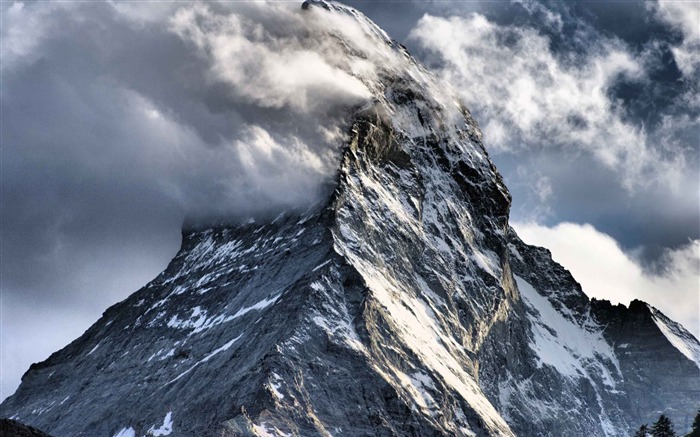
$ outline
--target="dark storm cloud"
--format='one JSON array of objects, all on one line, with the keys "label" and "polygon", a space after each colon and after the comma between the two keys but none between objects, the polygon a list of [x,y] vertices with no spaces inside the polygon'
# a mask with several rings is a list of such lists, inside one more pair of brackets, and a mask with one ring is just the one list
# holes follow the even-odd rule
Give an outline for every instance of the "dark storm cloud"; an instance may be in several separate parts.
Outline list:
[{"label": "dark storm cloud", "polygon": [[[213,170],[224,184],[245,170],[236,159],[235,153],[225,154],[224,150],[249,135],[250,119],[263,124],[271,116],[266,109],[231,102],[225,91],[225,84],[208,81],[208,66],[186,42],[166,29],[136,28],[105,5],[91,5],[80,8],[84,21],[75,22],[76,11],[56,10],[50,21],[65,21],[70,26],[63,34],[58,30],[34,49],[34,61],[5,72],[4,119],[6,144],[19,146],[8,148],[6,155],[8,190],[14,180],[36,187],[67,192],[84,190],[90,194],[90,185],[98,183],[114,191],[116,196],[129,197],[141,203],[141,187],[151,190],[174,184],[177,192],[166,192],[169,202],[184,203],[180,207],[199,210],[217,203],[239,204],[241,215],[257,209],[243,198],[225,199],[228,193],[203,186],[211,182]],[[211,158],[230,159],[226,164],[212,168],[206,165]],[[85,184],[59,187],[79,177]],[[41,179],[34,184],[23,178],[40,175]],[[22,165],[38,170],[42,172],[22,172]],[[264,189],[257,193],[267,197],[275,194]],[[281,129],[269,134],[284,136],[286,132]]]},{"label": "dark storm cloud", "polygon": [[[43,359],[85,329],[107,306],[123,298],[157,274],[175,253],[184,217],[195,222],[269,217],[287,209],[305,209],[322,199],[333,180],[345,129],[343,114],[368,99],[371,90],[353,75],[360,73],[369,82],[375,75],[373,56],[385,56],[373,50],[360,29],[345,17],[316,17],[318,10],[302,12],[298,4],[69,3],[3,3],[2,126],[2,293],[3,397],[11,393],[31,361]],[[342,32],[356,56],[346,56],[336,39],[324,37],[330,30]],[[35,316],[31,327],[25,325],[30,315]]]},{"label": "dark storm cloud", "polygon": [[560,222],[593,223],[596,228],[614,236],[622,248],[630,252],[640,251],[644,265],[649,264],[660,255],[664,248],[676,249],[687,244],[689,239],[699,239],[697,217],[700,204],[697,194],[693,192],[698,175],[690,173],[687,180],[682,181],[678,189],[670,190],[662,186],[656,186],[633,192],[610,188],[619,186],[618,176],[613,170],[599,165],[592,157],[584,154],[575,155],[564,151],[540,151],[527,155],[499,154],[495,158],[498,168],[505,176],[507,185],[514,197],[512,213],[515,220],[537,222],[544,225],[553,226]]},{"label": "dark storm cloud", "polygon": [[[215,214],[236,218],[262,214],[277,214],[280,209],[309,206],[333,174],[341,132],[340,108],[358,104],[370,93],[363,84],[321,56],[308,56],[309,71],[272,71],[288,81],[280,91],[257,74],[286,63],[286,58],[313,53],[314,46],[302,47],[300,41],[281,41],[271,51],[246,33],[246,22],[217,23],[213,12],[206,8],[150,17],[148,8],[116,12],[109,4],[54,6],[12,4],[6,15],[17,17],[9,28],[3,77],[3,198],[6,228],[23,231],[8,234],[27,236],[31,245],[12,244],[11,253],[44,252],[51,249],[58,232],[82,232],[90,242],[92,227],[128,228],[141,221],[161,222],[164,217]],[[267,20],[282,20],[285,14],[297,14],[297,4],[267,15]],[[234,59],[247,50],[258,58],[242,60],[227,59],[216,51],[231,51]],[[22,29],[22,20],[34,22],[36,31]],[[268,100],[265,91],[282,97],[281,101]],[[216,76],[216,68],[224,64],[223,75]],[[234,77],[225,76],[238,68],[242,72]],[[226,47],[213,46],[226,38]],[[259,80],[250,88],[248,81]]]}]

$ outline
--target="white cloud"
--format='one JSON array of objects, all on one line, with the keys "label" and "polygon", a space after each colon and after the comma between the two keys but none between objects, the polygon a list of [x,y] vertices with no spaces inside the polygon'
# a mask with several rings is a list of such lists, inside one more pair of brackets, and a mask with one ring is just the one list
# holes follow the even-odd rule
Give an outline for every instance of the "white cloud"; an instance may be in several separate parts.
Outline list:
[{"label": "white cloud", "polygon": [[13,2],[0,5],[3,10],[3,19],[1,33],[2,41],[1,52],[3,61],[2,66],[3,71],[26,58],[34,59],[34,51],[41,42],[56,29],[55,23],[51,22],[50,18],[56,7],[50,4],[41,8],[33,8],[21,2]]},{"label": "white cloud", "polygon": [[682,41],[672,48],[676,63],[685,76],[691,80],[697,81],[697,74],[700,74],[700,4],[696,1],[659,0],[657,3],[651,5],[661,20],[665,21],[679,31],[682,35]]},{"label": "white cloud", "polygon": [[[180,9],[171,20],[173,32],[194,43],[211,64],[213,78],[227,83],[236,96],[263,107],[281,108],[288,107],[296,111],[324,113],[331,107],[341,104],[354,105],[370,99],[371,93],[364,83],[353,74],[366,65],[366,61],[356,56],[349,56],[341,41],[322,36],[331,32],[324,25],[331,17],[312,16],[316,9],[307,12],[273,5],[267,5],[262,17],[267,23],[237,14],[216,14],[205,6],[199,4],[189,8]],[[284,29],[284,33],[270,26],[265,27],[270,22]],[[343,24],[354,27],[358,24],[349,22]],[[367,40],[361,37],[360,42]]]},{"label": "white cloud", "polygon": [[636,57],[618,40],[602,38],[591,42],[586,53],[555,56],[550,49],[551,40],[533,28],[497,25],[477,13],[465,18],[457,17],[444,18],[425,15],[411,32],[411,37],[429,52],[439,73],[455,86],[482,125],[486,143],[495,150],[516,152],[522,148],[554,147],[589,153],[605,166],[616,171],[623,186],[631,190],[652,182],[673,185],[684,168],[683,151],[675,149],[659,151],[655,141],[644,128],[627,120],[620,103],[610,98],[611,87],[623,76],[631,80],[644,80],[644,59]]},{"label": "white cloud", "polygon": [[527,10],[530,15],[534,17],[541,17],[544,24],[551,29],[560,33],[564,25],[564,21],[560,13],[555,12],[541,2],[534,0],[513,0],[513,3],[520,4],[523,8]]},{"label": "white cloud", "polygon": [[550,249],[554,259],[570,271],[588,296],[628,305],[631,300],[640,299],[656,307],[672,319],[682,324],[697,337],[700,337],[700,240],[691,241],[686,245],[675,250],[667,250],[660,260],[655,272],[644,269],[634,257],[624,252],[614,239],[588,224],[561,223],[553,227],[527,223],[512,223],[518,234],[525,242]]}]

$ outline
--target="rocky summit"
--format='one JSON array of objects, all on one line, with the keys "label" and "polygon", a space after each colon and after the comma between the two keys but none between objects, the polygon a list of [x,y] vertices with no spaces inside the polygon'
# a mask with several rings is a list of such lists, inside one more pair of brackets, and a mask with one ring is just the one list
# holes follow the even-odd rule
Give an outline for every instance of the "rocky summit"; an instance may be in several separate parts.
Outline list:
[{"label": "rocky summit", "polygon": [[524,244],[509,225],[510,195],[482,142],[479,127],[452,92],[413,60],[406,50],[353,8],[315,1],[298,11],[320,21],[336,14],[352,18],[374,47],[360,47],[342,40],[346,56],[385,56],[373,75],[355,75],[373,92],[372,100],[347,112],[347,132],[333,193],[316,208],[303,213],[285,212],[273,220],[184,229],[181,248],[164,272],[140,290],[109,309],[82,336],[27,371],[17,392],[2,404],[1,415],[30,425],[57,437],[238,436],[628,436],[643,423],[653,422],[662,412],[671,418],[678,430],[687,430],[700,403],[700,344],[692,335],[651,306],[636,300],[627,307],[589,299],[571,274],[553,260],[548,250]]}]

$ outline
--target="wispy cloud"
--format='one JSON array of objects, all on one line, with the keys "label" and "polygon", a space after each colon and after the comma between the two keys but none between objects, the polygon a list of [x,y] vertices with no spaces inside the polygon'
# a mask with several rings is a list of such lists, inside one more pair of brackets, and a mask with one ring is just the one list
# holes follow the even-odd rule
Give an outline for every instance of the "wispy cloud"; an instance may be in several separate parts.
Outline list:
[{"label": "wispy cloud", "polygon": [[[170,20],[172,30],[185,40],[192,42],[210,65],[211,78],[229,85],[229,91],[237,98],[263,107],[278,108],[286,107],[299,112],[314,112],[318,117],[340,104],[353,105],[363,102],[371,96],[369,89],[356,76],[361,73],[374,75],[374,65],[370,62],[350,55],[338,40],[323,36],[332,34],[323,24],[329,20],[337,21],[337,16],[318,17],[311,13],[290,13],[289,8],[272,5],[265,6],[275,13],[256,11],[258,16],[253,18],[238,14],[220,14],[203,5],[199,4],[189,8],[180,9]],[[358,24],[348,20],[342,25],[354,27]]]},{"label": "wispy cloud", "polygon": [[649,8],[653,10],[659,18],[674,27],[680,34],[681,38],[680,42],[674,45],[672,49],[676,63],[685,76],[690,80],[699,81],[698,76],[700,73],[700,3],[693,1],[684,1],[660,0],[657,2],[648,2]]},{"label": "wispy cloud", "polygon": [[472,14],[467,17],[445,17],[424,16],[411,33],[411,37],[428,53],[433,67],[447,80],[456,86],[469,107],[475,112],[485,134],[486,141],[493,150],[514,153],[524,149],[563,148],[575,153],[588,153],[595,157],[599,163],[617,172],[621,183],[628,191],[642,188],[653,182],[672,186],[677,185],[686,167],[686,149],[673,143],[658,144],[659,136],[627,117],[624,106],[612,96],[612,89],[622,79],[629,82],[642,82],[646,80],[645,59],[631,51],[619,40],[600,36],[587,42],[587,49],[581,53],[553,53],[551,39],[537,29],[521,26],[497,24],[478,14]]}]

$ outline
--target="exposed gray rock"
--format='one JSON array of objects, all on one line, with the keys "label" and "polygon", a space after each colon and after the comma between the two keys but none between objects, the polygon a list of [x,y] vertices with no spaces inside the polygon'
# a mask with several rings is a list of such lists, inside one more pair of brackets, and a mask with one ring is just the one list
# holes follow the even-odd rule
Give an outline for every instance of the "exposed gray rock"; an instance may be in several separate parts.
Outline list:
[{"label": "exposed gray rock", "polygon": [[692,351],[700,351],[698,341],[656,311],[636,302],[628,309],[588,300],[577,282],[542,249],[524,245],[508,225],[510,195],[481,142],[479,128],[466,110],[398,45],[357,12],[329,2],[327,13],[346,13],[362,21],[377,43],[391,48],[392,57],[377,80],[366,81],[376,99],[352,114],[348,141],[339,166],[337,186],[331,198],[318,209],[301,215],[285,214],[271,222],[184,230],[181,250],[162,274],[124,301],[112,307],[83,336],[26,372],[19,390],[2,404],[2,414],[45,429],[57,437],[320,435],[375,436],[599,436],[622,436],[664,411],[679,425],[698,408],[700,371]]},{"label": "exposed gray rock", "polygon": [[[656,309],[638,300],[632,301],[628,308],[622,305],[613,306],[607,301],[591,300],[591,311],[595,319],[605,326],[604,336],[613,346],[625,379],[620,383],[620,388],[626,395],[621,402],[621,408],[630,414],[630,422],[638,424],[654,423],[662,413],[671,419],[678,431],[690,430],[694,418],[693,409],[700,405],[700,378],[697,367],[700,351],[695,348],[694,361],[680,351],[678,346],[684,343],[692,355],[693,345],[698,342],[679,325],[667,318]],[[675,399],[674,403],[669,403],[666,399]],[[675,345],[670,341],[678,341],[679,345]]]}]

